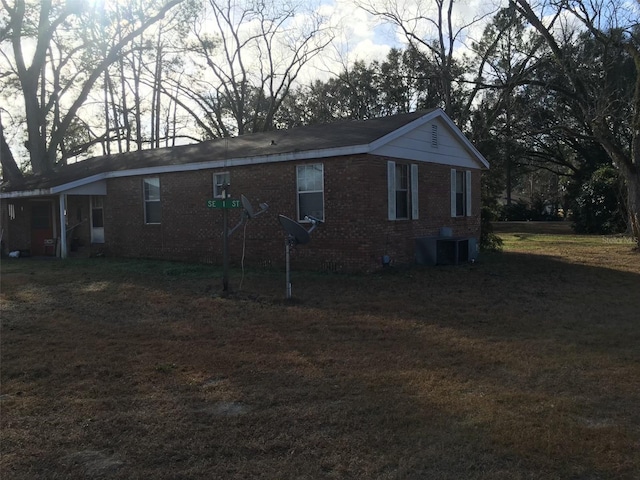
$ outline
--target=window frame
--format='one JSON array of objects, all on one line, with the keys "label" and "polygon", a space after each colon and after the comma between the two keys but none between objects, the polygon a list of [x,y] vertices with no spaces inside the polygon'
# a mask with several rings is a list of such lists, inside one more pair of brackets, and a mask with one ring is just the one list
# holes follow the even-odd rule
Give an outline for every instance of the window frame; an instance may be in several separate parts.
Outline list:
[{"label": "window frame", "polygon": [[451,217],[456,218],[471,216],[472,212],[471,179],[471,170],[451,169]]},{"label": "window frame", "polygon": [[[229,170],[224,172],[214,173],[213,176],[213,198],[217,198],[221,199],[223,198],[222,193],[222,186],[226,185],[230,185],[230,174]],[[222,178],[219,180],[220,176]]]},{"label": "window frame", "polygon": [[[400,163],[396,163],[395,168],[395,185],[396,211],[396,220],[406,220],[410,219],[410,214],[411,202],[410,195],[411,191],[410,186],[410,169],[408,164]],[[401,216],[399,200],[402,200],[403,204],[404,215]],[[404,176],[404,182],[402,181]]]},{"label": "window frame", "polygon": [[[387,161],[387,180],[388,202],[388,220],[419,220],[419,188],[418,181],[419,177],[418,170],[418,164],[414,163],[397,163],[394,161]],[[406,198],[407,204],[407,216],[398,217],[398,210],[397,206],[398,200],[398,192],[404,192],[404,189],[400,190],[397,189],[397,167],[406,168],[407,178],[406,184],[407,186]]]},{"label": "window frame", "polygon": [[[314,195],[321,194],[321,209],[322,213],[321,216],[312,215],[319,220],[325,221],[324,190],[324,163],[308,163],[306,164],[296,165],[296,197],[297,217],[297,221],[301,223],[310,222],[306,220],[302,214],[301,209],[301,195]],[[321,189],[301,189],[301,170],[317,168],[320,167],[321,185]]]},{"label": "window frame", "polygon": [[[162,205],[161,184],[160,177],[145,177],[142,182],[143,186],[143,199],[144,221],[145,225],[158,225],[162,223]],[[160,218],[156,221],[150,221],[148,211],[148,207],[150,203],[155,203],[159,204],[160,208]],[[154,180],[157,181],[158,197],[157,199],[148,198],[147,184]]]},{"label": "window frame", "polygon": [[[90,197],[91,209],[91,228],[104,228],[104,196],[99,196],[93,195]],[[101,225],[94,225],[98,219],[100,224]],[[98,213],[99,210],[99,217],[96,216]]]}]

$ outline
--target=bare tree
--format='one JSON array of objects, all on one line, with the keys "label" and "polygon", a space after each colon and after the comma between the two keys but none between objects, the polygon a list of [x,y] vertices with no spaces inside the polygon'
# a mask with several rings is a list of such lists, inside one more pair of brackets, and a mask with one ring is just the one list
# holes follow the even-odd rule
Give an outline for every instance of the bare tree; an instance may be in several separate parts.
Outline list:
[{"label": "bare tree", "polygon": [[[181,92],[193,98],[198,108],[205,110],[209,125],[207,132],[216,136],[225,136],[272,129],[274,115],[288,94],[303,68],[332,41],[332,32],[324,26],[322,18],[307,11],[304,16],[295,5],[284,2],[264,2],[257,0],[208,0],[207,5],[208,16],[203,16],[194,25],[193,31],[196,41],[195,49],[203,61],[206,72],[189,85],[180,85]],[[214,30],[210,29],[209,17],[215,26]]]},{"label": "bare tree", "polygon": [[[431,1],[417,0],[410,9],[402,0],[385,0],[381,2],[372,0],[359,0],[358,5],[369,13],[399,28],[408,42],[414,49],[423,53],[432,65],[432,69],[439,84],[442,101],[442,107],[448,115],[457,120],[467,119],[472,105],[472,97],[465,102],[460,101],[462,88],[465,84],[465,72],[455,54],[456,49],[463,43],[469,28],[491,14],[489,13],[478,15],[468,21],[456,22],[454,8],[457,0],[437,0]],[[473,97],[479,89],[475,89],[470,93]]]},{"label": "bare tree", "polygon": [[[561,2],[552,1],[533,4],[525,0],[514,0],[518,10],[541,35],[549,47],[557,65],[569,82],[564,91],[573,98],[575,104],[590,127],[593,136],[602,146],[624,177],[627,187],[629,223],[633,234],[640,247],[640,29],[636,15],[616,3],[604,0],[565,0]],[[557,31],[563,31],[563,25],[557,23],[563,18],[563,14],[569,14],[582,25],[596,40],[609,49],[624,49],[633,59],[635,67],[635,79],[633,101],[629,112],[630,138],[617,134],[615,126],[618,122],[621,111],[619,106],[606,90],[593,91],[583,76],[583,70],[575,65],[572,58],[562,46],[557,37]]]},{"label": "bare tree", "polygon": [[[58,162],[65,162],[68,155],[64,150],[64,142],[73,126],[79,111],[108,67],[118,60],[124,48],[148,28],[163,18],[167,12],[183,0],[169,0],[152,13],[128,19],[119,25],[123,33],[112,41],[104,55],[97,55],[94,47],[77,33],[89,22],[96,22],[86,4],[80,0],[61,1],[47,0],[36,2],[0,0],[7,14],[6,33],[2,38],[1,54],[10,66],[11,80],[16,82],[24,100],[24,114],[30,163],[34,173],[44,173],[50,171]],[[33,54],[27,45],[34,45]]]}]

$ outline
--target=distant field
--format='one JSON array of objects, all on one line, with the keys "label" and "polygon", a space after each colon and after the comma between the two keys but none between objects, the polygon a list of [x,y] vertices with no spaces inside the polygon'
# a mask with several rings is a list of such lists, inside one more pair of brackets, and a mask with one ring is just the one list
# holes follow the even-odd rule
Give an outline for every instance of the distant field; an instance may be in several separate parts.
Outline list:
[{"label": "distant field", "polygon": [[525,233],[548,234],[555,234],[559,235],[568,234],[573,234],[571,227],[571,223],[567,221],[528,222],[526,220],[521,222],[494,222],[493,226],[497,233]]},{"label": "distant field", "polygon": [[482,256],[474,266],[417,268],[359,276],[303,273],[293,270],[293,302],[284,301],[284,271],[232,271],[232,295],[220,297],[221,271],[210,266],[104,259],[61,261],[26,259],[1,261],[0,478],[6,479],[401,479],[639,479],[640,467],[640,255],[626,239],[573,235],[564,223],[541,224],[496,225],[505,242],[504,252]]}]

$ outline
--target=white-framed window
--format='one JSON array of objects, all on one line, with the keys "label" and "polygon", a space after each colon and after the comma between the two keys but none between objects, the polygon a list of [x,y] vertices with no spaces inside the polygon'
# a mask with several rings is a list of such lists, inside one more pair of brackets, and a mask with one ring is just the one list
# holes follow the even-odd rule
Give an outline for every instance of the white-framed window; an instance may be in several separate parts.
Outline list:
[{"label": "white-framed window", "polygon": [[411,219],[415,220],[419,218],[418,199],[418,164],[411,164],[397,163],[393,161],[387,161],[388,202],[388,220],[402,220]]},{"label": "white-framed window", "polygon": [[298,221],[305,221],[305,217],[308,216],[324,221],[324,183],[323,164],[308,164],[297,166],[297,192],[298,214]]},{"label": "white-framed window", "polygon": [[452,169],[451,172],[451,217],[471,216],[471,171]]},{"label": "white-framed window", "polygon": [[230,185],[230,172],[223,172],[221,173],[215,173],[213,177],[214,189],[213,194],[215,198],[222,198],[223,187]]},{"label": "white-framed window", "polygon": [[143,178],[144,196],[144,204],[145,224],[161,224],[161,202],[160,181],[159,177]]},{"label": "white-framed window", "polygon": [[8,215],[10,220],[15,220],[16,216],[15,206],[13,203],[9,203],[8,206]]}]

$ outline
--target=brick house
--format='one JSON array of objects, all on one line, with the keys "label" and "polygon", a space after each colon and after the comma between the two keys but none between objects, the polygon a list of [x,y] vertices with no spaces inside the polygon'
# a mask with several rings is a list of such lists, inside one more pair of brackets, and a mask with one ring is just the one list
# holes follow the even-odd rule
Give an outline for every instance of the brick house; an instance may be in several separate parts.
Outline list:
[{"label": "brick house", "polygon": [[[96,157],[56,169],[51,175],[27,177],[20,185],[2,185],[0,192],[4,250],[63,257],[79,254],[99,253],[110,256],[154,258],[222,264],[222,209],[207,208],[207,200],[220,197],[223,184],[228,182],[230,197],[236,199],[242,194],[254,204],[268,202],[270,210],[237,230],[229,240],[231,263],[238,263],[243,252],[245,265],[283,265],[285,233],[277,219],[280,213],[305,225],[307,214],[325,221],[313,233],[311,243],[296,248],[293,258],[297,266],[332,271],[371,271],[381,266],[383,258],[397,264],[415,262],[417,239],[437,238],[443,232],[452,238],[469,240],[464,246],[472,258],[480,231],[480,173],[490,165],[441,109],[360,121],[346,121],[211,140],[195,144]],[[232,227],[242,218],[242,209],[228,209],[229,223]]]}]

